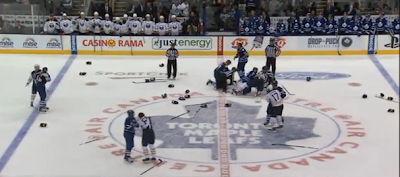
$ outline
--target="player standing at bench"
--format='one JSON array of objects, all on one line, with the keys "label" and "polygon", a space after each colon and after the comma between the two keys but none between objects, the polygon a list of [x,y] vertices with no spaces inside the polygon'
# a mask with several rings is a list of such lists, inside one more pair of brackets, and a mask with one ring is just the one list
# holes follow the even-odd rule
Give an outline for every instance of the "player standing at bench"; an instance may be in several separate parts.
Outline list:
[{"label": "player standing at bench", "polygon": [[170,79],[171,75],[171,69],[173,69],[172,75],[173,77],[173,79],[175,79],[177,74],[177,58],[179,57],[179,53],[177,49],[176,50],[175,45],[176,44],[172,43],[170,48],[166,50],[166,55],[168,59],[167,64],[167,78]]},{"label": "player standing at bench", "polygon": [[275,75],[276,69],[276,57],[278,57],[280,55],[281,51],[279,47],[275,44],[275,40],[274,38],[270,38],[270,42],[269,45],[266,46],[265,50],[265,54],[267,58],[266,65],[268,70],[270,70],[272,66],[272,73]]}]

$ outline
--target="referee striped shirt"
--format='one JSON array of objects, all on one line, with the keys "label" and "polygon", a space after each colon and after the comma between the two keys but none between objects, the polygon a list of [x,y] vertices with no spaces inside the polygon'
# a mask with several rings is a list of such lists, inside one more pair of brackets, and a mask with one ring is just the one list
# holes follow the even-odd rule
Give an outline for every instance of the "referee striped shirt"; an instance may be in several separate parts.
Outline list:
[{"label": "referee striped shirt", "polygon": [[175,48],[170,48],[166,51],[166,55],[169,61],[170,60],[175,60],[179,57],[179,53],[177,49]]},{"label": "referee striped shirt", "polygon": [[267,57],[271,57],[275,58],[280,55],[281,51],[278,46],[274,45],[267,45],[265,49],[266,58]]}]

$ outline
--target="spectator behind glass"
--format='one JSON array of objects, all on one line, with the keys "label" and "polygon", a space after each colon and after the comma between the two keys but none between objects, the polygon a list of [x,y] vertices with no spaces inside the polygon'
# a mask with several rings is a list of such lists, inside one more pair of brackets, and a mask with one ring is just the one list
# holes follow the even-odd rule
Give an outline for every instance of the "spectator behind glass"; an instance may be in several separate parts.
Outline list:
[{"label": "spectator behind glass", "polygon": [[21,25],[20,21],[16,21],[15,26],[15,33],[20,34],[24,34],[28,32],[29,31],[27,31],[25,26]]},{"label": "spectator behind glass", "polygon": [[2,17],[0,15],[0,33],[2,31],[3,23],[4,23]]},{"label": "spectator behind glass", "polygon": [[271,0],[269,3],[269,15],[272,16],[279,16],[281,7],[282,7],[282,3],[277,0]]},{"label": "spectator behind glass", "polygon": [[105,14],[109,14],[110,19],[113,19],[113,13],[112,9],[109,5],[109,1],[107,0],[106,0],[104,4],[100,7],[101,8],[96,11],[98,11],[100,16],[104,19],[105,19]]},{"label": "spectator behind glass", "polygon": [[334,16],[334,14],[335,10],[330,1],[328,1],[326,7],[325,6],[324,11],[323,13],[325,18],[328,18],[330,14],[331,15]]}]

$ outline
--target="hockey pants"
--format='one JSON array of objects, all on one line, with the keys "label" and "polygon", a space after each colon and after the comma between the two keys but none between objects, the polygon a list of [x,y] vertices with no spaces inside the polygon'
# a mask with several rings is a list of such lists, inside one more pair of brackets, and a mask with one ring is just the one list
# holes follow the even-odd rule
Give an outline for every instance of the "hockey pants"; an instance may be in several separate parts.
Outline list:
[{"label": "hockey pants", "polygon": [[263,91],[264,87],[264,81],[261,79],[256,79],[252,80],[248,82],[247,83],[248,87],[244,88],[243,91],[243,95],[250,93],[252,88],[254,87],[258,90],[256,91],[259,92]]},{"label": "hockey pants", "polygon": [[135,135],[134,133],[124,132],[124,136],[126,145],[126,151],[129,151],[130,152],[134,146],[134,139]]},{"label": "hockey pants", "polygon": [[217,73],[216,76],[216,89],[222,89],[224,93],[225,92],[227,91],[227,78],[225,74],[223,73]]}]

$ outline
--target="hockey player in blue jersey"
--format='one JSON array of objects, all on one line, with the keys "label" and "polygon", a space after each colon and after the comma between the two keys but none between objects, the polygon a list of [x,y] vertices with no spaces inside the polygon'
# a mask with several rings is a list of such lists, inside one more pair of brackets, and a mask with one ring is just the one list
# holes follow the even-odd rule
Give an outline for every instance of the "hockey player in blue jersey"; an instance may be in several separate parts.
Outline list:
[{"label": "hockey player in blue jersey", "polygon": [[263,36],[271,34],[269,32],[269,25],[267,21],[266,22],[265,17],[261,16],[259,16],[259,18],[256,22],[255,34],[258,36]]},{"label": "hockey player in blue jersey", "polygon": [[398,15],[397,19],[393,20],[392,23],[391,29],[393,30],[394,34],[400,34],[400,26],[399,22],[400,24],[400,19]]},{"label": "hockey player in blue jersey", "polygon": [[37,90],[36,83],[34,82],[36,78],[40,75],[41,71],[40,66],[37,64],[35,64],[34,67],[34,71],[31,72],[27,82],[26,85],[27,86],[31,83],[32,83],[31,96],[30,102],[30,106],[33,107],[33,105],[35,98],[37,94]]},{"label": "hockey player in blue jersey", "polygon": [[376,30],[376,34],[387,34],[388,32],[388,26],[389,28],[388,20],[384,17],[384,13],[382,13],[384,12],[380,13],[378,18],[376,19],[375,20],[375,25],[377,32]]},{"label": "hockey player in blue jersey", "polygon": [[246,65],[248,61],[249,55],[245,48],[244,48],[242,43],[238,43],[237,53],[234,58],[234,60],[238,59],[237,70],[238,74],[241,80],[243,76],[244,78],[245,66]]},{"label": "hockey player in blue jersey", "polygon": [[325,17],[324,17],[322,12],[320,12],[318,16],[314,18],[314,23],[313,28],[315,36],[316,35],[320,35],[325,34],[325,29],[326,21]]},{"label": "hockey player in blue jersey", "polygon": [[241,34],[241,35],[245,36],[249,36],[254,35],[253,27],[252,26],[249,19],[247,18],[245,18],[243,23],[242,23],[240,28]]},{"label": "hockey player in blue jersey", "polygon": [[347,17],[347,12],[344,12],[343,16],[339,20],[338,31],[339,29],[339,34],[350,34],[351,30],[350,26],[351,22],[351,19]]},{"label": "hockey player in blue jersey", "polygon": [[133,163],[134,160],[131,157],[131,151],[134,146],[134,142],[135,132],[139,127],[138,123],[135,118],[134,111],[132,110],[128,110],[127,112],[128,116],[125,120],[124,127],[124,131],[123,135],[125,139],[125,146],[126,144],[124,160],[130,163]]},{"label": "hockey player in blue jersey", "polygon": [[279,19],[279,20],[276,26],[276,32],[277,36],[280,36],[286,33],[286,25],[283,21],[283,19]]},{"label": "hockey player in blue jersey", "polygon": [[311,35],[314,33],[313,28],[314,22],[313,24],[313,19],[311,17],[311,13],[307,13],[307,15],[302,21],[302,27],[301,32],[302,34]]},{"label": "hockey player in blue jersey", "polygon": [[288,31],[293,34],[299,34],[301,30],[301,26],[299,17],[297,16],[295,12],[292,12],[291,16],[288,20]]},{"label": "hockey player in blue jersey", "polygon": [[236,87],[237,88],[232,89],[232,93],[235,94],[237,94],[241,92],[244,95],[251,92],[252,87],[256,87],[263,84],[262,82],[258,82],[256,76],[258,72],[258,68],[254,67],[250,72],[246,74],[246,76],[241,79],[241,84]]},{"label": "hockey player in blue jersey", "polygon": [[337,31],[337,23],[335,19],[333,19],[332,15],[329,15],[325,25],[325,30],[326,34],[331,35],[335,34]]},{"label": "hockey player in blue jersey", "polygon": [[[214,69],[214,76],[215,82],[211,80],[208,80],[206,84],[206,85],[210,85],[211,84],[215,86],[215,89],[222,89],[226,91],[227,84],[226,80],[229,79],[230,79],[231,83],[233,82],[233,72],[237,71],[236,70],[235,68],[232,68],[232,70],[229,70],[228,66],[232,63],[230,62],[232,61],[228,60],[219,65],[218,67]],[[224,80],[220,78],[225,78],[225,80]],[[225,76],[222,76],[223,75]]]},{"label": "hockey player in blue jersey", "polygon": [[359,36],[363,33],[361,20],[359,19],[360,17],[358,16],[354,16],[354,21],[352,21],[350,25],[352,30],[351,29],[351,34],[357,35]]},{"label": "hockey player in blue jersey", "polygon": [[374,30],[375,30],[373,19],[372,21],[370,14],[366,14],[364,19],[362,20],[363,34],[368,34],[366,35],[373,34],[374,34]]},{"label": "hockey player in blue jersey", "polygon": [[34,81],[36,84],[36,89],[39,94],[40,98],[39,111],[42,112],[47,112],[48,108],[46,102],[47,94],[46,87],[46,83],[51,81],[51,78],[49,74],[48,75],[48,71],[47,67],[43,67],[41,72]]}]

